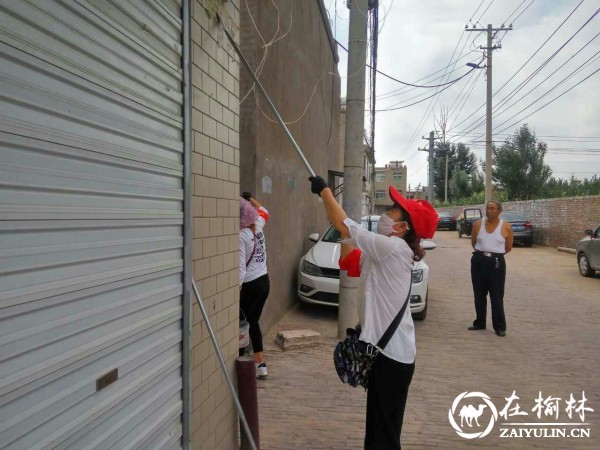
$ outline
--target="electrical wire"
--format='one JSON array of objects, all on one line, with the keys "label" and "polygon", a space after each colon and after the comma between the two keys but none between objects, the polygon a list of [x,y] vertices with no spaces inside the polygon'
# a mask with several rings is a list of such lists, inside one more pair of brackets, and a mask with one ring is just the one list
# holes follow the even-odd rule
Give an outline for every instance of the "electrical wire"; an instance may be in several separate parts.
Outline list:
[{"label": "electrical wire", "polygon": [[[511,107],[515,105],[518,101],[515,102],[503,111],[497,112],[525,86],[559,53],[563,50],[568,43],[586,26],[587,26],[594,17],[600,12],[600,7],[580,28],[531,74],[512,91],[507,94],[493,109],[497,116],[501,114]],[[485,123],[486,119],[483,115],[469,126],[468,132],[473,131]],[[562,70],[568,62],[595,39],[599,35],[597,35],[589,41],[568,60],[557,69],[550,76],[557,72],[558,70]],[[549,76],[526,94],[523,98],[533,91],[549,78]],[[495,130],[498,127],[494,127]]]},{"label": "electrical wire", "polygon": [[[417,89],[413,87],[400,87],[400,88],[381,94],[376,97],[379,99],[384,99],[386,98],[404,94]],[[470,56],[468,52],[456,61],[453,61],[445,67],[427,76],[415,81],[415,83],[432,77],[434,75],[440,72],[447,70],[449,66],[457,62]],[[442,79],[446,75],[442,75],[432,79],[429,81],[436,81]],[[461,66],[449,73],[453,73],[459,70],[461,70],[464,68]],[[468,62],[473,63],[481,58],[478,57]]]},{"label": "electrical wire", "polygon": [[[494,94],[493,92],[492,98],[496,96],[504,87],[518,75],[521,71],[542,49],[548,42],[563,26],[576,11],[585,0],[581,0],[580,2],[559,25],[531,56],[521,66]],[[478,107],[465,119],[457,124],[448,131],[450,131],[457,128],[472,117],[474,115],[482,108],[486,106],[486,102]],[[465,128],[468,129],[475,123],[479,122],[481,118],[478,119],[470,125]]]},{"label": "electrical wire", "polygon": [[[437,88],[453,84],[461,79],[469,73],[470,71],[455,79],[448,82],[443,83],[435,85],[419,85],[406,82],[402,81],[383,72],[379,70],[375,70],[380,74],[387,78],[404,85],[413,87],[418,88]],[[344,50],[348,53],[348,49],[344,46],[338,41],[336,39],[336,43]],[[371,66],[367,64],[367,67],[371,68]]]},{"label": "electrical wire", "polygon": [[490,4],[487,7],[483,12],[479,19],[478,18],[477,23],[481,22],[480,21],[488,10],[491,7],[494,2],[494,0],[491,0]]},{"label": "electrical wire", "polygon": [[[393,111],[406,108],[418,104],[435,96],[439,94],[445,90],[451,87],[453,85],[448,85],[442,89],[438,91],[437,91],[431,95],[420,100],[419,101],[402,106],[392,107],[384,109],[377,110],[377,112],[382,112]],[[459,78],[454,82],[456,82],[465,77],[475,70],[477,68],[472,68],[471,70]]]},{"label": "electrical wire", "polygon": [[[431,100],[424,113],[415,130],[409,139],[408,144],[403,148],[402,152],[404,152],[413,145],[414,141],[425,122],[425,121],[431,114],[440,96],[438,96]],[[450,61],[452,61],[460,44],[464,35],[465,39],[466,38],[462,48],[458,55],[462,55],[465,47],[468,41],[468,37],[467,39],[465,34],[464,29],[450,58]],[[411,155],[404,159],[410,159],[418,154],[418,152],[416,149]]]},{"label": "electrical wire", "polygon": [[482,0],[481,2],[469,20],[468,23],[472,23],[472,20],[473,18],[477,13],[485,1],[486,0]]},{"label": "electrical wire", "polygon": [[[502,111],[498,110],[496,117],[504,113],[508,110],[513,107],[543,84],[550,78],[559,71],[564,69],[567,64],[585,48],[594,40],[600,35],[600,33],[598,33],[587,43],[560,66],[556,69],[543,80],[539,83],[532,89],[508,106]],[[596,57],[600,54],[600,50],[599,50],[581,65],[575,70],[577,71],[571,73],[569,77],[574,75],[580,71],[588,65],[596,61],[597,59]]]},{"label": "electrical wire", "polygon": [[[600,67],[583,79],[562,93],[540,107],[531,113],[521,118],[514,123],[508,126],[501,129],[500,132],[508,129],[521,122],[522,120],[527,118],[544,108],[558,99],[594,75],[600,71]],[[510,117],[512,118],[516,116]],[[507,122],[505,121],[503,124]]]}]

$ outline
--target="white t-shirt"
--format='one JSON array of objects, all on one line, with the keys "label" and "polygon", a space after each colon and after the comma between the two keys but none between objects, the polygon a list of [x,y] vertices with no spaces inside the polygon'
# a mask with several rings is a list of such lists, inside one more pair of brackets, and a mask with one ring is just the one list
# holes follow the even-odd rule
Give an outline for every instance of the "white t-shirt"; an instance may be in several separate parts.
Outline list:
[{"label": "white t-shirt", "polygon": [[241,229],[239,235],[239,247],[240,259],[239,263],[240,269],[240,284],[252,281],[268,273],[266,261],[267,257],[265,239],[263,228],[269,217],[269,212],[262,206],[258,208],[259,216],[255,223],[255,235],[249,227]]},{"label": "white t-shirt", "polygon": [[[360,339],[376,345],[400,310],[406,299],[412,282],[413,252],[404,240],[393,236],[389,237],[371,232],[362,227],[351,219],[347,218],[343,222],[350,229],[351,238],[341,242],[350,243],[361,250],[361,286],[364,291],[364,302],[363,309],[360,313],[362,330]],[[409,304],[396,331],[382,353],[386,356],[401,363],[412,364],[415,360],[416,350],[414,326],[410,310]]]}]

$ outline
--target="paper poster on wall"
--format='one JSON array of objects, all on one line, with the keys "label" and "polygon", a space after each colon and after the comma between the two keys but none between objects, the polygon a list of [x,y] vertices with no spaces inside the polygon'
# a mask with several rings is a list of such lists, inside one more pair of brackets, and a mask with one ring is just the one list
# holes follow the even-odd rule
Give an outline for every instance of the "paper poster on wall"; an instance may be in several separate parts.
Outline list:
[{"label": "paper poster on wall", "polygon": [[272,181],[270,177],[266,176],[265,175],[262,179],[262,193],[265,194],[271,194],[272,192]]}]

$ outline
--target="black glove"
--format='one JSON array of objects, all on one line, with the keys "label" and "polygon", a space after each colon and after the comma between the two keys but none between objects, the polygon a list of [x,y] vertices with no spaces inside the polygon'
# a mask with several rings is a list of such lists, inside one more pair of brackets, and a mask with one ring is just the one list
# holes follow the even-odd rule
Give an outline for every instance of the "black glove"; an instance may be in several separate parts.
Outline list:
[{"label": "black glove", "polygon": [[329,186],[322,177],[318,176],[312,176],[308,178],[311,183],[311,192],[320,196],[321,193],[324,189],[329,187]]},{"label": "black glove", "polygon": [[241,197],[248,201],[249,201],[252,196],[253,195],[249,192],[245,191],[246,192],[242,192]]}]

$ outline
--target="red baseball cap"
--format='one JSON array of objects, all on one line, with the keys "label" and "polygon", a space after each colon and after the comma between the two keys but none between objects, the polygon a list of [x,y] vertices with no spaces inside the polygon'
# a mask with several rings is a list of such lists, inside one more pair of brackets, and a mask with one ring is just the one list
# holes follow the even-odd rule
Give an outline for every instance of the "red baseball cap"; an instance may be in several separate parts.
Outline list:
[{"label": "red baseball cap", "polygon": [[436,230],[438,217],[437,213],[431,204],[424,200],[419,200],[407,199],[398,192],[393,186],[389,186],[389,196],[393,202],[399,205],[409,214],[415,233],[418,238],[423,238],[428,239],[432,238]]}]

